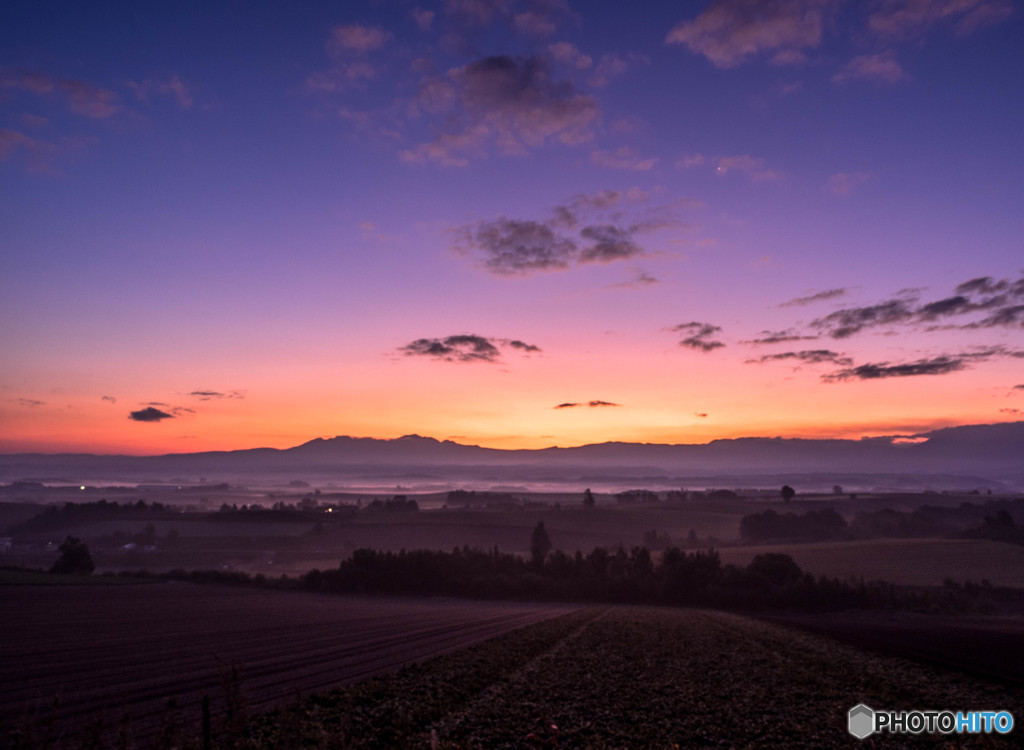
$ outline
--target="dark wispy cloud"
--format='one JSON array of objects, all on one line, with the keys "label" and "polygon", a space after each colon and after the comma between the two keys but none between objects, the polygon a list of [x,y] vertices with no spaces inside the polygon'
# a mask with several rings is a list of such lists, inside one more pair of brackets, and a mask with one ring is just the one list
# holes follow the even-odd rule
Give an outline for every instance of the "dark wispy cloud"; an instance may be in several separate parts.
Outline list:
[{"label": "dark wispy cloud", "polygon": [[418,356],[453,362],[499,362],[501,355],[501,349],[505,347],[526,353],[541,352],[539,347],[516,340],[485,337],[473,334],[460,334],[441,338],[424,338],[418,339],[398,349],[406,356]]},{"label": "dark wispy cloud", "polygon": [[591,408],[614,407],[619,407],[621,404],[599,400],[592,400],[588,402],[567,402],[555,406],[554,409],[562,409],[582,407]]},{"label": "dark wispy cloud", "polygon": [[[991,277],[978,277],[958,285],[953,296],[922,302],[918,291],[908,291],[894,298],[868,306],[844,308],[811,322],[811,326],[823,334],[836,338],[845,338],[871,328],[944,323],[933,328],[953,328],[963,330],[994,328],[1014,328],[1024,325],[1024,276],[1017,280],[1003,279],[997,281]],[[983,314],[980,319],[953,323],[948,321],[974,314]]]},{"label": "dark wispy cloud", "polygon": [[130,412],[129,419],[140,422],[158,422],[167,419],[175,418],[173,415],[151,406],[141,410]]},{"label": "dark wispy cloud", "polygon": [[703,55],[718,68],[732,68],[754,56],[769,55],[773,64],[782,65],[800,63],[806,59],[806,51],[820,46],[825,25],[830,15],[839,5],[838,0],[715,0],[697,18],[679,23],[667,34],[667,43],[685,45],[694,53]]},{"label": "dark wispy cloud", "polygon": [[691,322],[672,327],[670,331],[681,333],[685,336],[679,343],[680,346],[705,352],[709,352],[725,346],[723,342],[712,339],[714,335],[722,330],[719,326],[715,326],[707,323]]},{"label": "dark wispy cloud", "polygon": [[845,308],[813,321],[811,325],[834,338],[845,338],[860,332],[866,328],[911,322],[914,318],[914,299],[896,298],[872,305],[860,307]]},{"label": "dark wispy cloud", "polygon": [[967,369],[970,365],[997,358],[1024,358],[1024,351],[1013,350],[1000,346],[981,348],[955,354],[946,354],[904,363],[870,363],[844,369],[822,376],[824,382],[836,382],[850,380],[870,380],[897,377],[910,377],[926,375],[943,375]]},{"label": "dark wispy cloud", "polygon": [[499,275],[529,275],[535,272],[568,269],[578,256],[578,248],[576,241],[557,232],[546,223],[528,220],[513,220],[502,217],[493,221],[481,222],[471,227],[463,228],[460,233],[460,246],[475,249],[482,258],[484,269]]},{"label": "dark wispy cloud", "polygon": [[866,364],[846,369],[827,375],[823,376],[823,380],[827,382],[834,382],[846,380],[863,380],[928,375],[939,375],[963,370],[966,366],[965,360],[955,356],[940,356],[929,359],[923,359],[912,362],[899,364],[891,364],[887,362]]},{"label": "dark wispy cloud", "polygon": [[1024,415],[1024,411],[1016,408],[999,408],[999,412],[1014,415]]},{"label": "dark wispy cloud", "polygon": [[1024,384],[1019,384],[1014,386],[1013,385],[1013,390],[1024,390]]},{"label": "dark wispy cloud", "polygon": [[118,400],[114,397],[110,396],[102,396],[100,400],[108,402],[112,404],[116,404]]},{"label": "dark wispy cloud", "polygon": [[244,394],[239,391],[222,392],[209,390],[196,390],[189,393],[188,395],[203,401],[215,399],[240,399],[244,398]]},{"label": "dark wispy cloud", "polygon": [[853,363],[852,359],[842,354],[828,350],[804,350],[786,352],[764,355],[760,357],[746,360],[747,364],[762,364],[768,362],[794,360],[802,363],[813,364],[828,363],[840,366],[847,366]]},{"label": "dark wispy cloud", "polygon": [[594,263],[605,264],[646,255],[639,238],[662,230],[686,227],[675,216],[670,206],[642,207],[650,195],[640,190],[619,191],[606,190],[575,196],[564,204],[554,207],[546,219],[512,219],[501,217],[455,228],[453,250],[460,254],[474,258],[485,271],[504,276],[527,276],[538,272],[557,271]]},{"label": "dark wispy cloud", "polygon": [[759,333],[757,338],[742,342],[742,343],[754,345],[786,343],[808,340],[817,340],[817,336],[804,335],[797,333],[792,329],[788,329],[783,331],[763,331]]},{"label": "dark wispy cloud", "polygon": [[660,283],[659,280],[641,269],[632,269],[633,279],[608,286],[610,288],[639,289]]},{"label": "dark wispy cloud", "polygon": [[710,415],[709,414],[704,412],[695,412],[694,415],[695,416],[699,418],[706,418]]},{"label": "dark wispy cloud", "polygon": [[585,227],[581,230],[580,236],[589,243],[580,250],[579,257],[579,263],[605,263],[627,259],[643,254],[642,248],[634,242],[632,236],[636,229],[606,224]]},{"label": "dark wispy cloud", "polygon": [[540,352],[541,350],[538,346],[527,344],[519,340],[508,340],[507,343],[510,347],[526,352]]},{"label": "dark wispy cloud", "polygon": [[30,408],[46,405],[46,402],[40,400],[24,398],[17,398],[15,399],[10,399],[10,401],[20,406]]},{"label": "dark wispy cloud", "polygon": [[553,77],[547,59],[536,55],[515,57],[500,55],[482,58],[450,72],[443,78],[432,79],[433,94],[428,110],[444,119],[444,130],[433,140],[400,152],[402,160],[413,163],[433,162],[448,166],[468,166],[470,159],[485,156],[492,146],[505,154],[519,154],[550,144],[574,146],[593,140],[595,127],[601,116],[600,106],[593,97],[577,90],[571,80],[559,80]]},{"label": "dark wispy cloud", "polygon": [[849,291],[845,288],[836,288],[819,292],[809,295],[792,299],[779,305],[779,307],[783,307],[806,306],[818,302],[837,298],[845,295]]}]

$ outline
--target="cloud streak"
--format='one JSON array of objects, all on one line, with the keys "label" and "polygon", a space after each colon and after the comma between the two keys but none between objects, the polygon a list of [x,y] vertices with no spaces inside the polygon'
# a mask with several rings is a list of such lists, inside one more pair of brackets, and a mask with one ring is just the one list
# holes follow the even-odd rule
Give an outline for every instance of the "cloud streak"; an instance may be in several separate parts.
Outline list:
[{"label": "cloud streak", "polygon": [[907,292],[897,297],[868,306],[844,308],[812,321],[810,325],[824,335],[839,339],[846,338],[867,330],[888,326],[917,326],[937,323],[977,313],[986,313],[981,319],[957,324],[945,323],[931,328],[949,327],[962,330],[994,328],[1016,328],[1024,326],[1024,276],[1016,280],[1005,279],[997,280],[987,276],[972,279],[956,286],[955,295],[921,303],[919,292]]},{"label": "cloud streak", "polygon": [[621,407],[621,404],[599,400],[592,400],[588,402],[568,402],[557,405],[553,408],[557,410],[582,407],[587,408]]},{"label": "cloud streak", "polygon": [[482,362],[495,363],[500,361],[502,347],[509,348],[526,354],[541,352],[540,348],[517,339],[512,340],[485,337],[474,334],[461,334],[440,338],[424,338],[418,339],[397,349],[406,356],[424,357],[447,362],[474,363]]},{"label": "cloud streak", "polygon": [[244,394],[239,391],[222,392],[207,390],[194,390],[187,395],[197,398],[202,401],[206,401],[214,399],[240,399],[244,398]]},{"label": "cloud streak", "polygon": [[26,91],[39,96],[59,95],[64,97],[68,107],[72,112],[90,118],[105,119],[119,112],[122,108],[117,93],[106,89],[100,88],[79,80],[55,78],[43,72],[15,67],[0,67],[0,90],[9,89]]},{"label": "cloud streak", "polygon": [[951,23],[957,35],[964,36],[985,27],[997,24],[1009,18],[1013,12],[1013,3],[1009,0],[885,0],[877,5],[878,9],[868,16],[868,29],[880,38],[904,40],[922,37],[934,24]]},{"label": "cloud streak", "polygon": [[432,162],[445,166],[467,166],[470,159],[484,156],[493,144],[502,154],[517,155],[551,144],[574,146],[593,140],[595,127],[600,117],[600,107],[594,98],[577,90],[571,81],[554,79],[547,59],[536,55],[522,56],[498,55],[482,58],[449,72],[445,78],[435,80],[434,88],[444,96],[435,99],[434,110],[445,118],[444,131],[433,140],[400,152],[401,159],[410,163]]},{"label": "cloud streak", "polygon": [[144,409],[130,412],[129,419],[138,422],[147,422],[145,423],[159,422],[165,419],[171,419],[175,416],[151,406]]},{"label": "cloud streak", "polygon": [[760,357],[746,360],[747,364],[761,364],[769,362],[795,360],[801,363],[813,364],[828,363],[841,366],[851,365],[854,361],[849,357],[830,350],[811,350],[793,351],[764,355]]},{"label": "cloud streak", "polygon": [[845,288],[834,288],[809,295],[792,299],[779,305],[779,307],[785,307],[806,306],[814,303],[843,296],[849,291]]},{"label": "cloud streak", "polygon": [[548,219],[511,219],[504,217],[454,228],[455,242],[452,249],[459,254],[472,257],[489,273],[502,276],[527,276],[542,272],[559,271],[590,264],[606,264],[645,256],[645,250],[640,243],[642,237],[663,230],[684,226],[664,207],[641,212],[629,221],[624,221],[623,208],[644,203],[649,196],[639,190],[621,191],[605,190],[576,196],[565,204],[553,208]]},{"label": "cloud streak", "polygon": [[824,26],[828,17],[838,6],[837,0],[717,0],[693,20],[680,22],[667,34],[666,43],[685,45],[691,52],[705,56],[714,66],[721,68],[734,68],[752,57],[771,53],[770,61],[777,65],[800,63],[806,59],[806,50],[818,48],[822,41]]},{"label": "cloud streak", "polygon": [[777,181],[784,178],[784,172],[767,167],[764,159],[747,154],[708,156],[701,153],[692,153],[682,156],[676,163],[677,168],[686,169],[701,167],[712,167],[718,176],[723,177],[733,172],[741,174],[753,182]]},{"label": "cloud streak", "polygon": [[905,363],[893,364],[889,362],[870,363],[848,368],[822,376],[823,382],[838,382],[850,380],[873,380],[890,378],[948,374],[966,369],[972,364],[996,358],[1024,358],[1024,351],[1009,350],[1003,347],[992,347],[958,354],[946,354]]},{"label": "cloud streak", "polygon": [[680,346],[707,353],[726,346],[723,342],[711,338],[722,330],[719,326],[698,322],[691,322],[674,326],[670,330],[674,332],[682,333],[685,337],[678,342]]}]

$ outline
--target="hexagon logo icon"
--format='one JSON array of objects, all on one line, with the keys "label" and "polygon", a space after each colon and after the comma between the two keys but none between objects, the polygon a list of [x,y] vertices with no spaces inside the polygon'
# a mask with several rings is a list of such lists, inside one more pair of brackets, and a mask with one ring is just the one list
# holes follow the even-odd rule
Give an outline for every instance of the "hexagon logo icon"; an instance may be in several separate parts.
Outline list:
[{"label": "hexagon logo icon", "polygon": [[859,704],[848,711],[848,732],[859,739],[863,739],[874,733],[874,710],[863,704]]}]

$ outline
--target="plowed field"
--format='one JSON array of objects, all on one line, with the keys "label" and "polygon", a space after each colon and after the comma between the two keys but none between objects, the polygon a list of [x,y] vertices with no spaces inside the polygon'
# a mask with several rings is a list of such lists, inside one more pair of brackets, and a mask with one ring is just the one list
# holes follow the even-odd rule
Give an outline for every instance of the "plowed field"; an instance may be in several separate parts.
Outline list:
[{"label": "plowed field", "polygon": [[[131,717],[132,735],[137,739],[152,731],[166,713],[169,699],[174,699],[184,724],[198,728],[202,695],[208,694],[216,706],[221,697],[223,673],[237,664],[248,709],[259,709],[294,695],[339,686],[491,638],[496,635],[573,610],[572,606],[338,597],[170,583],[122,587],[36,586],[0,586],[0,727],[9,728],[32,716],[53,718],[70,730],[103,716],[115,724],[125,712]],[[56,698],[60,708],[51,712]]]}]

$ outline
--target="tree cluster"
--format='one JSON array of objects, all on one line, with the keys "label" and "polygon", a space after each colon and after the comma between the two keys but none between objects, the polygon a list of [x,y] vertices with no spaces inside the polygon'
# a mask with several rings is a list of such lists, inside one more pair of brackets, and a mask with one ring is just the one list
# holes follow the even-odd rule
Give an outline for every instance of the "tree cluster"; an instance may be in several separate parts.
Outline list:
[{"label": "tree cluster", "polygon": [[93,502],[66,502],[63,506],[53,505],[49,506],[39,514],[10,529],[11,533],[27,533],[50,530],[88,521],[128,518],[133,517],[160,517],[170,512],[167,506],[158,502],[148,504],[141,499],[134,503],[130,502],[120,503],[104,499]]},{"label": "tree cluster", "polygon": [[87,545],[76,537],[68,536],[58,548],[60,555],[50,569],[50,573],[58,574],[89,575],[94,571],[95,567],[90,551]]},{"label": "tree cluster", "polygon": [[740,536],[747,542],[782,541],[812,541],[841,539],[847,535],[848,525],[845,519],[833,509],[828,508],[816,511],[809,511],[803,514],[789,513],[781,514],[771,509],[745,516],[740,520]]},{"label": "tree cluster", "polygon": [[383,501],[379,499],[374,500],[366,506],[366,510],[371,511],[398,512],[412,512],[420,510],[418,504],[415,499],[410,499],[405,495],[398,495]]},{"label": "tree cluster", "polygon": [[446,503],[450,505],[477,506],[490,506],[517,505],[521,503],[521,499],[510,493],[464,490],[459,489],[447,492]]},{"label": "tree cluster", "polygon": [[620,492],[615,495],[616,502],[622,504],[631,504],[652,503],[661,502],[658,494],[652,491],[644,489],[636,489]]},{"label": "tree cluster", "polygon": [[794,607],[822,610],[888,605],[894,590],[884,584],[852,585],[803,573],[790,556],[774,553],[759,555],[745,568],[723,564],[716,550],[685,551],[671,546],[655,560],[645,546],[611,552],[600,547],[585,555],[551,551],[539,565],[537,553],[527,560],[515,555],[463,547],[450,552],[422,550],[394,552],[358,549],[335,570],[311,570],[302,579],[307,590],[329,592],[463,596],[477,598],[516,598],[712,606],[735,608]]}]

